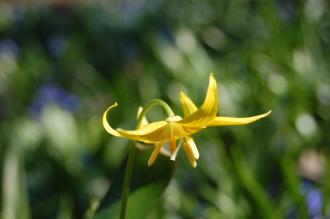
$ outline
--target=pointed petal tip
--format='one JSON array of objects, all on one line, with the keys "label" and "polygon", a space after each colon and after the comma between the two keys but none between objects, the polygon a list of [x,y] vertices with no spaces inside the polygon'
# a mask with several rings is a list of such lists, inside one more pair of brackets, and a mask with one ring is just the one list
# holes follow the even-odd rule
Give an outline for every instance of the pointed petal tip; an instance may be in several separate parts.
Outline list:
[{"label": "pointed petal tip", "polygon": [[209,78],[211,80],[215,82],[216,84],[216,78],[215,80],[214,74],[215,73],[211,72]]},{"label": "pointed petal tip", "polygon": [[193,168],[196,168],[197,166],[197,162],[196,161],[191,164]]},{"label": "pointed petal tip", "polygon": [[182,91],[181,91],[179,95],[179,97],[181,101],[182,102],[184,102],[188,100],[186,99],[190,100],[190,99],[186,93]]},{"label": "pointed petal tip", "polygon": [[212,75],[214,74],[211,74],[209,80],[209,85],[211,88],[212,86],[214,90],[215,88],[216,95],[216,99],[218,95],[218,85],[216,80],[214,76]]},{"label": "pointed petal tip", "polygon": [[180,97],[181,98],[187,96],[183,91],[180,91],[179,95]]},{"label": "pointed petal tip", "polygon": [[221,117],[221,116],[214,118],[214,120],[209,123],[208,126],[229,126],[244,125],[252,123],[266,117],[271,114],[272,111],[270,110],[267,112],[259,115],[248,117],[240,117],[242,118],[236,117]]},{"label": "pointed petal tip", "polygon": [[270,110],[262,115],[264,116],[262,117],[265,117],[271,114],[272,112],[272,110]]},{"label": "pointed petal tip", "polygon": [[215,80],[214,74],[215,73],[211,72],[209,78],[213,80]]},{"label": "pointed petal tip", "polygon": [[[183,124],[185,127],[194,128],[206,126],[216,115],[218,111],[218,94],[217,83],[215,79],[211,73],[209,80],[209,82],[205,98],[201,107],[192,113],[188,116],[184,116],[186,117],[184,119],[180,121],[180,124]],[[183,102],[187,102],[188,98],[184,101],[180,101]],[[192,131],[189,131],[189,134],[192,134]],[[188,102],[191,102],[190,98]]]}]

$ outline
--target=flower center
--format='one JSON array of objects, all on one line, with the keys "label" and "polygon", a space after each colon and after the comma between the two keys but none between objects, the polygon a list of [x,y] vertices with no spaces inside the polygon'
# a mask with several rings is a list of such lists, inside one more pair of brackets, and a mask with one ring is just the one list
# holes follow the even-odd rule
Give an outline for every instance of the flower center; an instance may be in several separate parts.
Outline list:
[{"label": "flower center", "polygon": [[177,116],[171,116],[167,118],[166,121],[169,122],[177,122],[183,119],[181,118],[183,117]]}]

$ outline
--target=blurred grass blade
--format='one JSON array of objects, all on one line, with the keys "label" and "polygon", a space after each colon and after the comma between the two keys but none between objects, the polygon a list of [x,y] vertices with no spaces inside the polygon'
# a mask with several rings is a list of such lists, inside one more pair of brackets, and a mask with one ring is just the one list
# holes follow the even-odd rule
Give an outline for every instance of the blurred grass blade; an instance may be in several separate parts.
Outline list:
[{"label": "blurred grass blade", "polygon": [[301,182],[297,173],[296,172],[296,163],[292,162],[288,156],[287,154],[281,161],[282,170],[285,175],[284,179],[290,195],[294,200],[296,204],[297,216],[299,218],[303,219],[307,219],[308,217],[308,209],[301,191]]},{"label": "blurred grass blade", "polygon": [[[173,162],[163,156],[159,156],[153,166],[149,167],[147,166],[147,162],[149,154],[144,151],[137,151],[135,159],[132,181],[126,215],[126,219],[133,219],[137,218],[141,219],[145,218],[153,211],[166,188],[173,174],[174,168],[175,166]],[[121,198],[126,163],[120,168],[120,172],[102,201],[98,210],[94,218],[97,219],[115,219],[119,218]]]},{"label": "blurred grass blade", "polygon": [[250,194],[253,198],[260,211],[260,216],[261,214],[263,219],[264,218],[272,219],[283,218],[278,216],[279,213],[277,212],[275,207],[270,197],[269,198],[265,191],[255,178],[253,172],[250,170],[240,149],[237,148],[233,149],[233,153],[234,163],[240,180],[242,184],[245,188]]},{"label": "blurred grass blade", "polygon": [[18,218],[25,219],[30,219],[30,211],[29,211],[27,194],[25,188],[25,175],[24,168],[22,168],[18,149],[14,146],[11,146],[7,149],[4,160],[3,175],[3,194],[2,201],[3,205],[2,207],[3,213],[3,217],[7,219],[14,219]]}]

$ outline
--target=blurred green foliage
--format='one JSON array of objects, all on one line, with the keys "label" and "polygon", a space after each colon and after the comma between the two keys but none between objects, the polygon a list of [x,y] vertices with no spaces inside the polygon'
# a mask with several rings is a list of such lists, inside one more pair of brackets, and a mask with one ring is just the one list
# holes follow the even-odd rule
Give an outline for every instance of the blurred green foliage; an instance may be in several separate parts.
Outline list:
[{"label": "blurred green foliage", "polygon": [[[138,106],[143,105],[153,98],[160,98],[168,102],[178,114],[182,114],[178,99],[179,90],[183,90],[198,104],[203,100],[209,73],[213,71],[219,83],[219,114],[226,116],[248,116],[274,110],[270,117],[248,126],[215,128],[198,134],[195,139],[201,154],[197,169],[192,169],[182,152],[178,157],[177,168],[169,186],[149,218],[330,218],[330,180],[329,169],[330,115],[330,19],[329,3],[324,0],[292,1],[210,1],[119,0],[108,3],[28,5],[0,2],[0,158],[1,210],[2,218],[90,218],[99,203],[118,175],[122,174],[129,141],[111,137],[102,129],[101,116],[106,107],[116,101],[120,104],[110,121],[118,127],[133,128]],[[154,110],[147,116],[151,120],[162,118],[160,111]]]}]

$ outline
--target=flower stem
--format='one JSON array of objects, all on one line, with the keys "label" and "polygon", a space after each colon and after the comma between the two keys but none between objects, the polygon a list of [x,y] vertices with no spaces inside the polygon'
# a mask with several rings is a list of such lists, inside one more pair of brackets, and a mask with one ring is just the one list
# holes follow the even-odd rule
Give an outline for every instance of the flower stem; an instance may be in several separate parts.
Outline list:
[{"label": "flower stem", "polygon": [[124,184],[122,198],[120,214],[120,219],[125,219],[126,214],[127,202],[128,197],[130,188],[130,186],[134,164],[134,161],[136,149],[135,142],[134,143],[130,145],[129,153],[128,158],[127,164],[125,172]]},{"label": "flower stem", "polygon": [[[120,219],[125,219],[128,199],[133,170],[134,164],[134,160],[136,152],[136,148],[135,143],[135,142],[130,146],[127,164],[125,172],[124,183],[120,213]],[[140,128],[142,124],[142,120],[145,115],[151,108],[152,107],[158,105],[162,107],[168,116],[174,116],[174,114],[172,110],[167,103],[163,101],[158,99],[155,99],[151,101],[145,106],[140,114],[137,119],[137,129],[139,129]]]},{"label": "flower stem", "polygon": [[144,107],[137,120],[137,128],[140,128],[142,120],[145,115],[151,108],[152,107],[158,105],[162,107],[167,115],[168,116],[174,116],[174,114],[172,110],[167,103],[159,99],[155,99],[153,100],[152,100]]}]

